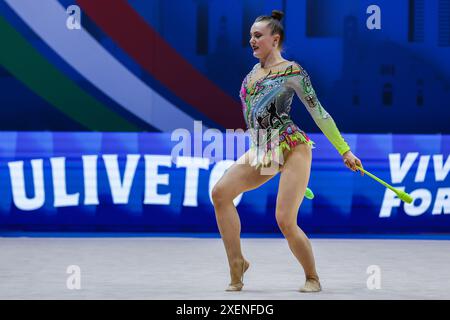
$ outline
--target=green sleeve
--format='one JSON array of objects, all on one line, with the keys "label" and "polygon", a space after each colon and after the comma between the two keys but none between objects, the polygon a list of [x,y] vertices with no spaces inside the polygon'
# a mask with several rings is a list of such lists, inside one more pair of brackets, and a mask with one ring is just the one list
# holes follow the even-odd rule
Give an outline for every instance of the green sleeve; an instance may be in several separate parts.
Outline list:
[{"label": "green sleeve", "polygon": [[299,73],[289,79],[289,83],[293,88],[299,98],[303,103],[317,125],[339,153],[341,155],[351,149],[342,136],[333,119],[329,113],[325,110],[318,99],[307,72],[299,66]]}]

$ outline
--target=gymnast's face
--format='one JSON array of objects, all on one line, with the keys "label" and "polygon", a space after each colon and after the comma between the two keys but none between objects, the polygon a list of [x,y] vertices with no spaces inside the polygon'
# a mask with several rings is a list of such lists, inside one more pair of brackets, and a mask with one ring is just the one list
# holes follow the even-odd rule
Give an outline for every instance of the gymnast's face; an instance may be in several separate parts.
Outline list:
[{"label": "gymnast's face", "polygon": [[276,34],[272,35],[267,21],[260,21],[254,23],[251,28],[250,33],[250,39],[249,43],[253,50],[253,54],[256,58],[263,59],[267,57],[273,50],[279,50],[279,43],[280,35]]}]

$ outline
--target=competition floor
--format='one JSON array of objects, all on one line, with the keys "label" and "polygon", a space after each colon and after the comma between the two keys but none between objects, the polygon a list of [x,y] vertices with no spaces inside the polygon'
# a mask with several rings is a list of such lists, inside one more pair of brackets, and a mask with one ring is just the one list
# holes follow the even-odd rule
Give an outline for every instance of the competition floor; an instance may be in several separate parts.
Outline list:
[{"label": "competition floor", "polygon": [[[450,299],[450,240],[315,239],[311,239],[323,288],[323,292],[311,294],[297,292],[305,280],[302,271],[292,255],[284,239],[264,239],[246,238],[242,240],[244,253],[251,265],[244,279],[244,291],[235,293],[224,291],[229,279],[224,248],[219,238],[144,238],[8,238],[0,238],[0,299],[180,299],[331,299]],[[70,265],[79,266],[81,290],[68,290],[66,282],[71,275],[66,272]],[[376,276],[366,272],[370,265],[379,266],[381,289],[368,289],[368,278]]]}]

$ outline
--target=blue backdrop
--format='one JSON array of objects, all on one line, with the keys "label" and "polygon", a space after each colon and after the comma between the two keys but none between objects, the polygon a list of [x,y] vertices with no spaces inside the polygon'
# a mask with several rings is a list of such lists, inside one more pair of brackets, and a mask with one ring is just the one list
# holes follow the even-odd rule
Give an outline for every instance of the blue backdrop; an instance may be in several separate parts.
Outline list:
[{"label": "blue backdrop", "polygon": [[[220,129],[243,127],[238,96],[241,81],[257,61],[253,56],[248,43],[250,26],[258,15],[270,13],[273,8],[286,11],[284,22],[286,34],[284,57],[297,61],[308,71],[321,101],[343,132],[362,133],[450,133],[450,0],[238,0],[220,1],[198,0],[91,0],[6,0],[0,2],[0,34],[7,44],[0,53],[0,125],[2,130],[113,131],[168,131],[180,127],[185,127],[195,119]],[[307,133],[320,131],[296,98],[291,116]],[[73,12],[65,9],[74,4],[79,6],[82,29],[68,29],[66,24],[73,24]],[[374,12],[367,10],[372,4],[379,7],[379,29],[368,29]],[[101,121],[91,121],[94,110],[101,112]]]},{"label": "blue backdrop", "polygon": [[[156,133],[98,133],[2,132],[0,136],[0,230],[5,231],[73,231],[167,232],[218,232],[210,196],[212,187],[236,156],[210,156],[212,142],[203,141],[201,148],[193,146],[191,155],[171,155],[171,149],[180,142],[172,141],[170,134]],[[312,201],[304,199],[299,212],[298,222],[305,231],[312,233],[450,233],[450,188],[449,184],[450,158],[450,135],[382,135],[344,134],[345,138],[366,169],[398,188],[403,188],[417,200],[411,205],[402,203],[394,194],[370,178],[348,170],[337,152],[322,134],[310,134],[315,143],[310,186],[316,195]],[[235,200],[240,214],[243,232],[268,233],[279,232],[275,219],[275,209],[278,175],[258,189],[245,193]],[[202,140],[202,136],[192,137],[192,145]],[[223,135],[223,146],[229,144]]]}]

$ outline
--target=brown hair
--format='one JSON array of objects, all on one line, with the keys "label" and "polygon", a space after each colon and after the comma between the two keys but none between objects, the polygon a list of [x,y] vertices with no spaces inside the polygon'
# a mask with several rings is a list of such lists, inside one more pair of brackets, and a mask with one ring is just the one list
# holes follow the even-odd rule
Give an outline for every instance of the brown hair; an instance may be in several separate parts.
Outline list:
[{"label": "brown hair", "polygon": [[281,35],[280,36],[280,40],[278,46],[280,48],[281,48],[284,40],[284,29],[282,24],[281,23],[282,17],[283,19],[284,14],[282,11],[276,10],[272,10],[271,16],[263,15],[256,18],[255,22],[267,21],[272,35],[277,34]]}]

